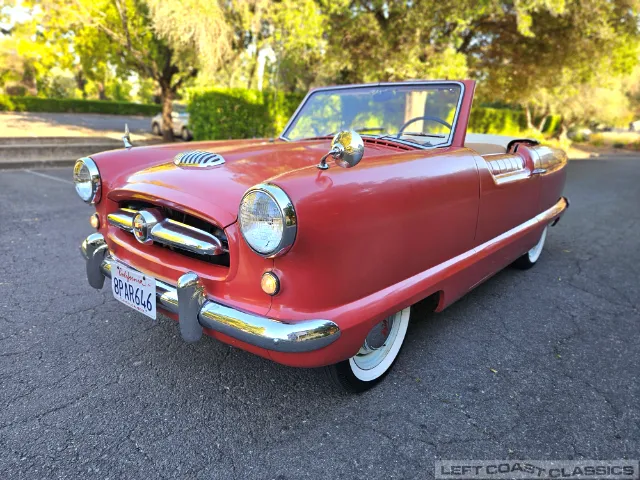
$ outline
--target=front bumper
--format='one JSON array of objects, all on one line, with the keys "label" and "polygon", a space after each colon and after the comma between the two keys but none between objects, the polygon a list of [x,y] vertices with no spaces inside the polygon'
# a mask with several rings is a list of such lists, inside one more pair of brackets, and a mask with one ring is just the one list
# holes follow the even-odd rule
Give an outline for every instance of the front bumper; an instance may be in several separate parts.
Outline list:
[{"label": "front bumper", "polygon": [[[327,320],[307,320],[291,323],[243,312],[220,304],[208,298],[196,273],[188,272],[180,277],[175,287],[156,279],[156,295],[158,306],[178,316],[181,335],[186,341],[193,342],[199,340],[205,327],[251,345],[271,351],[292,353],[311,352],[331,344],[340,337],[340,329],[334,322]],[[111,271],[115,260],[109,253],[104,237],[97,232],[86,238],[81,245],[81,251],[86,261],[87,278],[90,285],[98,290],[103,287],[105,278],[111,278]]]}]

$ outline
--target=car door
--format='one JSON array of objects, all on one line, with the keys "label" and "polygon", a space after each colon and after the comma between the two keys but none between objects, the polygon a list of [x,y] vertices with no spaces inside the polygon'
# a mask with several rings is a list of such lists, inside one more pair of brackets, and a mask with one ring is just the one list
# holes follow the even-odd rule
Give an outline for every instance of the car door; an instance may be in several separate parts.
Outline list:
[{"label": "car door", "polygon": [[529,150],[524,148],[519,151],[502,154],[475,155],[480,181],[480,200],[475,242],[477,246],[485,243],[532,219],[539,213],[540,193],[540,186],[539,179],[534,172],[535,166]]}]

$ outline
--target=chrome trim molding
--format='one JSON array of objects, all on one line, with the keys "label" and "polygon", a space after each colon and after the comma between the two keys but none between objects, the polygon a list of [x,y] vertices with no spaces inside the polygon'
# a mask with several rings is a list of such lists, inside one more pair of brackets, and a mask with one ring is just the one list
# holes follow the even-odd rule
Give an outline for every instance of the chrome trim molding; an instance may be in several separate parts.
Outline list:
[{"label": "chrome trim molding", "polygon": [[255,346],[281,352],[306,352],[322,348],[332,343],[340,337],[340,329],[334,322],[327,320],[309,320],[293,323],[287,323],[277,320],[246,313],[210,301],[205,303],[199,315],[199,321],[206,328],[214,330]]},{"label": "chrome trim molding", "polygon": [[137,211],[131,209],[123,208],[114,213],[108,214],[107,219],[108,223],[111,225],[129,232],[133,232],[133,219],[137,213]]},{"label": "chrome trim molding", "polygon": [[534,174],[542,174],[551,173],[567,165],[568,158],[565,152],[559,149],[545,146],[536,146],[531,148],[531,151],[535,153],[534,158]]},{"label": "chrome trim molding", "polygon": [[553,221],[552,226],[556,225],[560,219],[560,215],[564,213],[569,206],[569,200],[565,197],[561,197],[553,206],[541,213],[536,216],[535,218],[538,222],[543,223],[547,223]]},{"label": "chrome trim molding", "polygon": [[83,241],[81,245],[81,251],[86,260],[86,270],[88,282],[93,288],[100,289],[103,287],[104,281],[104,277],[101,268],[102,263],[105,257],[108,252],[108,248],[103,236],[98,233],[92,234]]},{"label": "chrome trim molding", "polygon": [[198,341],[201,337],[203,332],[203,328],[199,322],[198,317],[202,307],[206,300],[205,290],[200,283],[199,278],[195,273],[189,272],[180,277],[177,284],[178,310],[180,332],[183,339],[190,343]]},{"label": "chrome trim molding", "polygon": [[[238,214],[238,221],[240,225],[240,232],[245,242],[253,252],[266,258],[272,258],[283,255],[289,251],[295,241],[297,233],[297,216],[292,202],[286,193],[279,187],[272,184],[265,183],[256,185],[245,192],[240,203]],[[264,254],[255,250],[245,238],[242,226],[240,210],[246,196],[255,191],[261,191],[267,194],[275,201],[279,208],[283,219],[284,230],[281,240],[277,247],[270,254]]]},{"label": "chrome trim molding", "polygon": [[174,163],[176,166],[185,167],[206,168],[224,164],[225,160],[220,154],[205,151],[196,150],[179,153],[175,156]]},{"label": "chrome trim molding", "polygon": [[87,200],[82,199],[87,203],[92,205],[99,202],[101,198],[101,177],[96,163],[89,157],[82,157],[75,162],[73,171],[74,187],[75,189],[75,179],[77,171],[82,165],[85,165],[89,171],[92,190],[91,197]]},{"label": "chrome trim molding", "polygon": [[148,210],[139,211],[134,217],[132,224],[133,227],[132,232],[137,241],[142,244],[148,244],[153,243],[152,233],[153,229],[163,220],[160,212]]},{"label": "chrome trim molding", "polygon": [[190,226],[170,219],[166,219],[152,228],[150,236],[153,241],[166,245],[176,247],[194,253],[205,255],[220,255],[226,253],[226,250],[219,239],[211,234]]},{"label": "chrome trim molding", "polygon": [[[312,95],[321,92],[336,90],[341,90],[363,88],[369,88],[379,86],[408,86],[443,85],[441,86],[454,85],[459,86],[461,90],[456,109],[455,116],[451,125],[449,141],[446,143],[430,146],[422,145],[408,141],[401,141],[401,139],[396,139],[400,143],[420,149],[431,149],[451,146],[457,129],[460,110],[464,96],[466,92],[465,85],[461,82],[457,81],[437,80],[431,81],[417,81],[395,82],[382,82],[366,84],[348,85],[321,87],[309,91],[292,115],[278,138],[288,142],[292,141],[285,136],[287,132],[303,107]],[[370,138],[376,138],[374,135]]]},{"label": "chrome trim molding", "polygon": [[527,179],[531,176],[525,162],[524,158],[517,154],[506,153],[508,154],[494,154],[482,156],[486,163],[495,183],[498,185]]},{"label": "chrome trim molding", "polygon": [[[204,255],[220,255],[227,252],[220,239],[209,233],[186,224],[170,219],[163,219],[157,210],[145,210],[139,211],[124,208],[107,215],[108,224],[134,234],[134,237],[141,243],[146,244],[154,242],[169,246],[179,248],[194,253]],[[139,227],[139,233],[134,227],[136,220]]]},{"label": "chrome trim molding", "polygon": [[[208,299],[198,276],[191,271],[179,277],[176,287],[156,279],[156,298],[159,306],[167,311],[178,315],[181,335],[186,341],[195,342],[201,337],[203,328],[211,329],[246,343],[272,351],[302,353],[320,349],[336,341],[340,336],[340,330],[336,323],[329,320],[316,319],[288,322],[240,311]],[[117,260],[109,254],[103,236],[99,234],[92,234],[81,244],[81,251],[86,260],[89,283],[95,288],[102,288],[105,278],[110,278],[113,266]],[[98,271],[102,283],[98,286],[95,275]]]},{"label": "chrome trim molding", "polygon": [[133,146],[131,142],[131,140],[129,128],[127,123],[125,123],[125,129],[124,134],[122,138],[123,144],[124,142],[124,147],[128,150],[132,148]]}]

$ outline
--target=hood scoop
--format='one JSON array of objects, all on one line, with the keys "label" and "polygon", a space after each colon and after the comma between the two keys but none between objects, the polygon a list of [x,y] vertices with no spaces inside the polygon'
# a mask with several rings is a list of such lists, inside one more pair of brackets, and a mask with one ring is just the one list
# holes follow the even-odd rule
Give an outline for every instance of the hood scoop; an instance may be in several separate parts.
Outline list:
[{"label": "hood scoop", "polygon": [[205,151],[194,150],[192,151],[182,152],[175,156],[174,160],[174,164],[180,167],[203,168],[212,167],[226,163],[224,159],[221,155]]}]

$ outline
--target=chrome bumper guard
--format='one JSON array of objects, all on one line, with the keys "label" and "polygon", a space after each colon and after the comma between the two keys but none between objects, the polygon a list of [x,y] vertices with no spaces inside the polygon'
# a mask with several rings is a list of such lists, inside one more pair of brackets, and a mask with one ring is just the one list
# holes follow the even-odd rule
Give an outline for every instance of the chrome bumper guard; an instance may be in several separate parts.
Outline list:
[{"label": "chrome bumper guard", "polygon": [[[185,341],[194,342],[201,338],[203,328],[208,328],[249,344],[269,350],[281,352],[308,352],[322,348],[336,341],[340,336],[340,329],[334,322],[327,320],[307,320],[291,323],[243,312],[220,304],[208,298],[196,273],[188,272],[180,277],[175,287],[156,279],[156,296],[158,305],[168,311],[178,315],[181,335]],[[111,273],[115,260],[109,253],[104,237],[100,234],[95,233],[86,238],[81,245],[81,251],[86,261],[87,278],[90,285],[98,290],[103,287],[105,278],[111,278]]]}]

